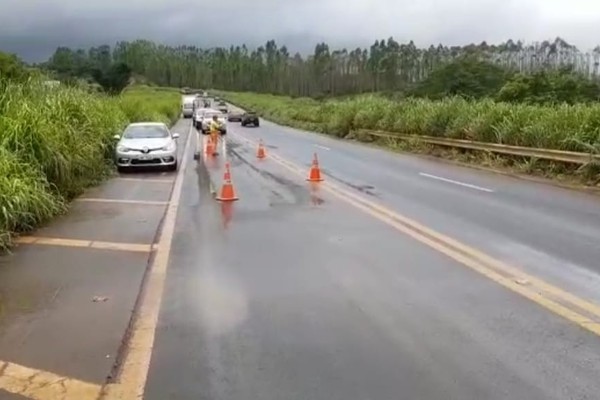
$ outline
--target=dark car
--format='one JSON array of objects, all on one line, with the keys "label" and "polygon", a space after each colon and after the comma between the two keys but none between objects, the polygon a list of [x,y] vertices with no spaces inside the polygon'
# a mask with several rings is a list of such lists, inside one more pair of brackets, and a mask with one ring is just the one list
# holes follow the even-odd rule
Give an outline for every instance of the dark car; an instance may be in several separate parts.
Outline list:
[{"label": "dark car", "polygon": [[257,127],[259,126],[259,118],[257,114],[254,112],[250,111],[244,113],[241,118],[241,125],[244,126],[253,125]]}]

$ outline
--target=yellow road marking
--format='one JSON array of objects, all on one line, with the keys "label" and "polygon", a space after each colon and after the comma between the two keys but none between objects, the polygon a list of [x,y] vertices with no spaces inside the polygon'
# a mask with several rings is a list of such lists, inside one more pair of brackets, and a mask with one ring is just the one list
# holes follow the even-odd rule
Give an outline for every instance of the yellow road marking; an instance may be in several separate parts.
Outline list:
[{"label": "yellow road marking", "polygon": [[[521,295],[556,314],[599,336],[600,336],[600,306],[557,287],[502,262],[478,250],[427,227],[394,211],[347,190],[331,182],[321,182],[323,188],[336,197],[352,205],[401,232],[442,253],[512,291]],[[272,153],[271,159],[292,172],[301,176],[305,176],[309,173],[296,165]],[[246,142],[256,145],[256,141],[241,137]]]},{"label": "yellow road marking", "polygon": [[152,252],[156,247],[156,245],[150,244],[125,243],[85,240],[49,237],[33,236],[21,236],[14,241],[18,244],[29,244],[71,247],[88,248],[125,251],[136,252]]},{"label": "yellow road marking", "polygon": [[164,179],[144,178],[134,178],[116,177],[115,180],[124,181],[146,182],[153,183],[167,183],[171,184],[175,181],[172,179]]},{"label": "yellow road marking", "polygon": [[52,400],[56,399],[75,400],[95,400],[99,395],[102,386],[54,374],[49,372],[33,369],[9,362],[4,362],[0,361],[0,389],[10,393],[36,400]]},{"label": "yellow road marking", "polygon": [[159,205],[163,206],[169,204],[165,201],[156,201],[134,200],[117,199],[103,198],[94,198],[82,197],[77,199],[74,201],[83,202],[89,202],[112,203],[132,204],[137,205]]},{"label": "yellow road marking", "polygon": [[[126,348],[126,352],[115,383],[104,385],[100,399],[116,399],[131,400],[143,398],[144,391],[151,359],[156,328],[162,299],[178,208],[182,191],[183,179],[187,163],[183,163],[177,175],[169,204],[165,216],[156,254],[148,272],[141,296],[141,302],[136,314],[131,333]],[[184,150],[184,158],[187,154],[192,135],[192,125],[190,127]]]}]

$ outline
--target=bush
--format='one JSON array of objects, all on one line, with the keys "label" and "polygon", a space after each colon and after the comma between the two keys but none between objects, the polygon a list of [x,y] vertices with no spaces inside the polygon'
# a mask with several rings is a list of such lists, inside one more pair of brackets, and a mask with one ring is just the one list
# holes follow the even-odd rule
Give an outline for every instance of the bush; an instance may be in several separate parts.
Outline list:
[{"label": "bush", "polygon": [[389,100],[380,96],[366,95],[349,99],[320,102],[308,99],[293,99],[288,97],[246,93],[221,92],[223,97],[245,108],[251,108],[276,122],[304,129],[310,129],[341,136],[352,129],[373,129],[408,134],[434,136],[531,147],[587,152],[594,148],[600,148],[600,104],[546,105],[499,103],[490,100],[470,101],[460,97],[447,98],[438,101],[410,98],[400,102]]},{"label": "bush", "polygon": [[417,84],[415,88],[408,93],[419,97],[426,97],[432,99],[442,99],[448,96],[458,96],[476,99],[487,97],[495,95],[511,76],[511,72],[497,65],[487,62],[476,59],[478,58],[466,56],[437,68],[423,81]]},{"label": "bush", "polygon": [[146,90],[130,90],[118,97],[110,97],[100,94],[91,93],[84,89],[63,86],[49,87],[40,80],[30,80],[23,84],[3,79],[0,83],[0,249],[6,249],[10,244],[12,233],[28,231],[62,211],[69,200],[111,173],[113,166],[112,160],[113,136],[124,128],[127,123],[147,120],[176,121],[179,111],[180,97],[176,94]]}]

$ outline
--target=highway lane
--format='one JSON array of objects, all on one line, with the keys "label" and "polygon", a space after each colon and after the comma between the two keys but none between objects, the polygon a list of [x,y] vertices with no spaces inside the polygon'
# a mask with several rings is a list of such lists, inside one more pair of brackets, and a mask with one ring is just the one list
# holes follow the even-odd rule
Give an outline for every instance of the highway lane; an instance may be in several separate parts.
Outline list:
[{"label": "highway lane", "polygon": [[460,240],[569,290],[600,302],[600,199],[595,196],[501,175],[452,165],[415,156],[395,154],[387,151],[274,124],[263,120],[260,128],[242,128],[236,124],[230,124],[233,134],[252,139],[260,138],[278,154],[300,165],[309,166],[313,152],[318,152],[323,170],[329,180],[338,182],[438,231]]},{"label": "highway lane", "polygon": [[[221,163],[186,168],[148,379],[144,399],[178,399],[235,400],[440,399],[595,399],[600,391],[600,340],[590,333],[461,266],[453,260],[408,237],[293,174],[272,160],[255,160],[255,149],[239,139],[241,135],[261,136],[279,152],[306,164],[312,153],[312,139],[290,139],[274,125],[265,124],[261,129],[232,128],[226,152],[232,164],[233,177],[240,200],[234,203],[218,204],[207,190],[209,178],[218,184],[223,170]],[[328,171],[355,185],[371,183],[356,176],[365,164],[347,155],[350,171],[332,161],[335,143],[321,142],[323,164]],[[404,187],[408,204],[411,193],[435,183],[423,178],[422,187]],[[378,180],[375,185],[375,199],[390,201]],[[451,186],[436,193],[447,198],[457,189]],[[388,156],[379,155],[372,158],[373,163]],[[490,193],[477,191],[469,195],[480,196]],[[380,173],[381,181],[393,174]]]}]

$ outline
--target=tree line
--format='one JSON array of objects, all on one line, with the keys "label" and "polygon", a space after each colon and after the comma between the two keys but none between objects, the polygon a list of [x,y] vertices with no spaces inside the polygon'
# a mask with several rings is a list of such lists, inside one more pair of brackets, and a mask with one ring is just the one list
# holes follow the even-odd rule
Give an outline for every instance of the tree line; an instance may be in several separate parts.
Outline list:
[{"label": "tree line", "polygon": [[[511,79],[519,81],[503,91],[507,99],[520,97],[523,87],[551,79],[576,79],[576,90],[600,78],[600,46],[586,54],[560,38],[540,43],[527,44],[510,40],[497,46],[484,43],[449,47],[441,45],[420,49],[413,42],[399,43],[391,37],[385,40],[377,40],[369,48],[333,49],[326,43],[318,43],[311,55],[291,54],[286,46],[279,46],[273,39],[253,50],[244,45],[225,48],[202,49],[194,46],[167,46],[144,40],[118,42],[114,47],[103,45],[85,50],[60,47],[42,67],[53,71],[60,77],[94,77],[89,71],[108,71],[116,65],[126,66],[133,76],[142,77],[155,84],[163,86],[211,88],[233,91],[249,91],[311,97],[336,96],[370,92],[399,92],[434,96],[467,92],[474,97],[499,92]],[[533,81],[526,76],[537,76]],[[475,79],[475,83],[462,81]]]}]

